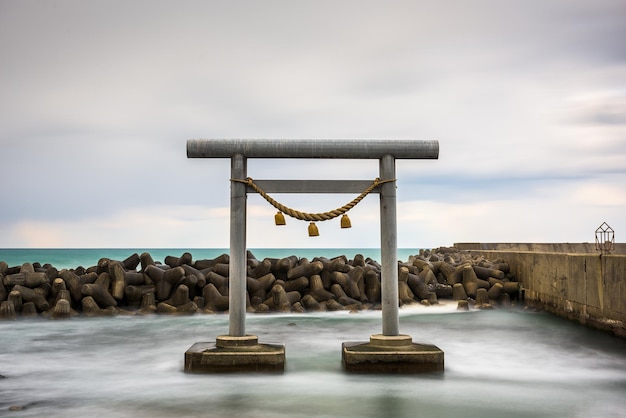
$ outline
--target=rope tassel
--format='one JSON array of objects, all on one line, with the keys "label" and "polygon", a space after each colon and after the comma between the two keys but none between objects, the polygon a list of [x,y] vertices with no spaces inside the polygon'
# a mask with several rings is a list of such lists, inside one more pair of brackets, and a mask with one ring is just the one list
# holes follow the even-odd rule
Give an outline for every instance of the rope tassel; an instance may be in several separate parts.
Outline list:
[{"label": "rope tassel", "polygon": [[341,219],[341,228],[351,228],[351,222],[347,214],[344,214]]},{"label": "rope tassel", "polygon": [[278,211],[275,215],[275,225],[279,226],[283,225],[287,225],[286,224],[285,218],[282,212]]},{"label": "rope tassel", "polygon": [[311,222],[308,227],[308,233],[310,237],[319,236],[319,231],[317,225],[313,222]]}]

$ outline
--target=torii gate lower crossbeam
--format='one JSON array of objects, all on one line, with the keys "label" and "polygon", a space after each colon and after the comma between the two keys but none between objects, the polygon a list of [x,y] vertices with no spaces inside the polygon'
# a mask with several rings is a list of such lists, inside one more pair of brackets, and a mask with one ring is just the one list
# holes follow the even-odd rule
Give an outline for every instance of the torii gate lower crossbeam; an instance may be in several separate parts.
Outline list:
[{"label": "torii gate lower crossbeam", "polygon": [[[379,159],[380,180],[396,180],[395,159],[437,159],[439,149],[437,141],[398,140],[255,140],[222,139],[218,140],[188,140],[187,145],[188,158],[231,158],[231,189],[229,293],[229,335],[218,337],[217,345],[223,347],[257,344],[256,337],[247,335],[245,329],[246,297],[246,205],[247,185],[243,182],[247,176],[247,158],[331,158],[354,159]],[[343,360],[346,370],[363,371],[405,371],[410,372],[439,370],[439,364],[443,369],[443,353],[434,357],[430,349],[426,357],[413,355],[415,361],[389,362],[390,356],[386,352],[383,361],[387,366],[380,368],[379,346],[392,347],[395,353],[399,347],[404,347],[402,354],[397,357],[405,359],[415,352],[414,348],[404,352],[413,345],[411,337],[399,334],[398,295],[396,197],[395,181],[382,183],[375,191],[380,194],[380,219],[382,270],[381,274],[382,334],[371,335],[369,345],[377,346],[368,356],[361,343],[358,347],[353,343],[344,343]],[[354,184],[344,181],[318,181],[312,180],[290,181],[259,180],[264,186],[266,192],[297,193],[315,192],[354,193]],[[194,370],[193,346],[186,354],[185,365],[186,371],[202,371]],[[206,356],[199,357],[196,352],[196,363],[207,364]],[[362,368],[365,363],[377,365],[376,368]],[[244,359],[240,361],[246,363],[250,359]],[[253,370],[260,370],[257,364]],[[422,353],[424,346],[420,345]]]}]

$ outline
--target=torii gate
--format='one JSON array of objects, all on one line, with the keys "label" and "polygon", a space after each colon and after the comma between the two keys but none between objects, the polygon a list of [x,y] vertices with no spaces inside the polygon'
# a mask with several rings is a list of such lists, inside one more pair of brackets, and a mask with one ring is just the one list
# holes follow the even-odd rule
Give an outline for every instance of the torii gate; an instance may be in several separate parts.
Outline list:
[{"label": "torii gate", "polygon": [[[371,192],[380,194],[380,199],[382,332],[371,336],[369,344],[343,343],[343,360],[346,370],[411,372],[443,370],[443,353],[435,346],[413,344],[411,336],[399,334],[396,196],[396,159],[438,159],[439,141],[409,140],[358,140],[352,139],[330,140],[242,139],[193,139],[187,141],[187,158],[231,158],[231,170],[229,296],[229,336],[218,336],[215,345],[208,343],[197,343],[185,353],[185,370],[191,372],[206,372],[240,370],[282,370],[284,366],[284,345],[259,345],[256,336],[245,334],[246,294],[246,195],[254,190],[246,185],[248,158],[366,159],[378,159],[381,185]],[[372,183],[367,180],[254,180],[266,193],[359,193]],[[222,360],[231,351],[228,362],[232,367],[226,367]],[[386,347],[384,356],[380,357],[381,347]],[[365,349],[370,345],[375,346],[375,351]],[[247,355],[242,347],[251,347]],[[268,355],[259,356],[260,351]]]}]

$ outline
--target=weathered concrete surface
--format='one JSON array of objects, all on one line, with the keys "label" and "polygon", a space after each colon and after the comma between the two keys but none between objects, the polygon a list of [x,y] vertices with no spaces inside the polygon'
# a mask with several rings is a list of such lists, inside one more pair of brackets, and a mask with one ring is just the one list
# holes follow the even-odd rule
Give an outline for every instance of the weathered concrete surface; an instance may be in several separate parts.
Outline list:
[{"label": "weathered concrete surface", "polygon": [[507,261],[521,284],[526,305],[537,306],[563,317],[600,329],[611,332],[626,339],[626,255],[601,255],[597,253],[568,253],[510,250],[468,250],[471,254],[480,255],[493,259],[502,258]]},{"label": "weathered concrete surface", "polygon": [[259,344],[257,336],[247,335],[242,337],[218,336],[215,342],[202,342],[196,343],[185,352],[185,373],[225,373],[248,372],[263,372],[280,373],[284,372],[285,358],[285,346],[281,344]]},{"label": "weathered concrete surface", "polygon": [[[598,254],[595,243],[590,243],[587,242],[583,243],[455,243],[454,247],[461,250],[485,250],[508,251],[524,251],[547,252],[569,253]],[[626,255],[626,243],[615,243],[615,250],[610,253],[614,255]]]},{"label": "weathered concrete surface", "polygon": [[367,373],[410,374],[433,372],[442,372],[444,368],[444,352],[434,345],[413,343],[411,336],[401,334],[397,336],[387,336],[376,334],[371,336],[369,342],[343,342],[342,347],[342,361],[344,369],[348,372]]}]

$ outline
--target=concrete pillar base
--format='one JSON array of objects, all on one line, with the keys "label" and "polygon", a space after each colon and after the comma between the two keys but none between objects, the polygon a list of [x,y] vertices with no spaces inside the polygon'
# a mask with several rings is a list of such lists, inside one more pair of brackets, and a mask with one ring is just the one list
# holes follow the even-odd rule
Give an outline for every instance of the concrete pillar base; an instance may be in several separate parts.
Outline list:
[{"label": "concrete pillar base", "polygon": [[431,372],[442,372],[444,368],[444,352],[434,345],[413,343],[411,337],[407,335],[389,336],[375,334],[370,337],[370,342],[343,342],[342,347],[342,363],[346,372],[367,373],[412,374]]},{"label": "concrete pillar base", "polygon": [[184,371],[188,373],[223,373],[246,372],[267,372],[280,373],[284,372],[285,358],[285,346],[281,344],[259,344],[257,336],[250,335],[240,337],[224,336],[218,336],[215,342],[199,342],[192,345],[185,353],[185,362]]}]

